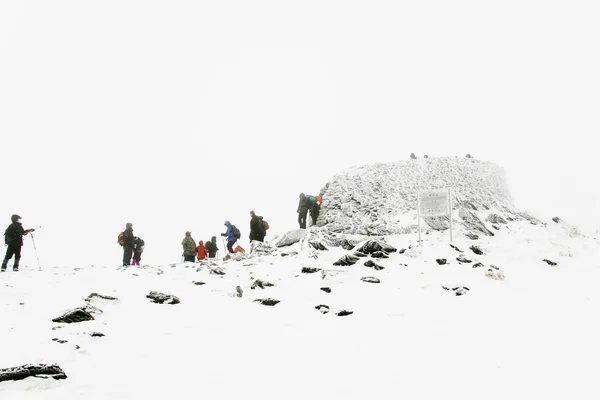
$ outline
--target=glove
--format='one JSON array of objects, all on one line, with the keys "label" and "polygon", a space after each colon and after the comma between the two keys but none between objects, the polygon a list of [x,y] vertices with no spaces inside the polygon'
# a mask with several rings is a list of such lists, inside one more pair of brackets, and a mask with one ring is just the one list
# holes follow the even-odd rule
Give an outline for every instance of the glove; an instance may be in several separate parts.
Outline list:
[{"label": "glove", "polygon": [[225,233],[221,233],[221,236],[224,237],[227,235]]}]

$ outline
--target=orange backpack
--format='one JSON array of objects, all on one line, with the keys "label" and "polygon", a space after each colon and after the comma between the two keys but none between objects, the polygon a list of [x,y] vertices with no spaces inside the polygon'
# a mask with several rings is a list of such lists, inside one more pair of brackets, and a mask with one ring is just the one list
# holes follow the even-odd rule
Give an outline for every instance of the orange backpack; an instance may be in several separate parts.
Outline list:
[{"label": "orange backpack", "polygon": [[317,203],[319,206],[320,207],[322,203],[322,196],[318,195],[320,196],[315,196],[315,197],[317,201]]}]

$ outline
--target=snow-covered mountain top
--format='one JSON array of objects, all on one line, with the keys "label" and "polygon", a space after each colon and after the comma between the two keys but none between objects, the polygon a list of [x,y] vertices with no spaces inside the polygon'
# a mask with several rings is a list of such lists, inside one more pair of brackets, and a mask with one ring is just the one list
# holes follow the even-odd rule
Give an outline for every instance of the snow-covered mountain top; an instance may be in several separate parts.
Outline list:
[{"label": "snow-covered mountain top", "polygon": [[493,163],[465,157],[411,159],[394,163],[382,163],[371,165],[354,167],[337,174],[321,191],[324,199],[318,224],[330,231],[351,234],[382,235],[413,232],[416,225],[417,194],[419,190],[451,188],[453,195],[453,209],[459,211],[463,209],[475,212],[480,219],[484,219],[491,213],[499,214],[505,218],[521,219],[512,203],[504,171],[501,167]]}]

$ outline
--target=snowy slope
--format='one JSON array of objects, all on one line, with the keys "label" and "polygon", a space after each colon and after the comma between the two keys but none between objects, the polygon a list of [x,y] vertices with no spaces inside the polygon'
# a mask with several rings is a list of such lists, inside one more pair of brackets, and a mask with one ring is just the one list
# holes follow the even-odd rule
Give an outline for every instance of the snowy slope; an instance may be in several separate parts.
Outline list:
[{"label": "snowy slope", "polygon": [[[50,269],[0,275],[2,325],[0,339],[0,368],[38,362],[59,364],[69,377],[62,381],[36,379],[0,383],[0,399],[157,399],[161,398],[340,399],[346,398],[413,399],[597,398],[600,392],[597,361],[599,357],[597,313],[600,303],[596,282],[600,279],[597,239],[569,236],[560,224],[551,223],[545,227],[521,221],[493,236],[474,241],[460,237],[454,243],[472,263],[456,262],[461,253],[449,246],[446,234],[432,230],[421,247],[415,246],[415,235],[391,236],[387,241],[405,253],[391,253],[388,259],[374,260],[385,268],[379,272],[364,266],[365,257],[353,266],[337,267],[331,264],[342,256],[355,252],[337,248],[314,253],[305,242],[279,249],[275,254],[239,261],[219,262],[215,265],[183,265],[137,268]],[[66,325],[50,322],[67,309],[84,305],[83,299],[93,292],[118,297],[118,302],[94,301],[103,312],[93,321]],[[153,304],[145,297],[153,289],[180,297],[180,305]],[[502,269],[505,280],[492,280],[486,274],[491,264]],[[270,308],[253,301],[260,298],[274,298],[282,302]],[[250,289],[255,279],[271,282],[273,287]],[[302,274],[302,267],[321,268],[325,273]],[[470,288],[463,296],[457,296],[451,289],[457,286]],[[468,248],[476,243],[486,254],[477,256]],[[360,281],[366,275],[381,279],[379,284]],[[324,315],[314,307],[327,304],[331,311]],[[343,318],[334,314],[341,309],[354,312]],[[210,274],[214,268],[222,268],[226,275]],[[437,258],[446,258],[449,264],[438,265]],[[102,332],[105,337],[90,337],[91,332]],[[243,297],[236,297],[237,285],[243,290]],[[558,263],[550,267],[542,258]],[[331,287],[329,295],[319,288]],[[477,261],[485,267],[472,268]],[[52,339],[68,340],[63,345]]]}]

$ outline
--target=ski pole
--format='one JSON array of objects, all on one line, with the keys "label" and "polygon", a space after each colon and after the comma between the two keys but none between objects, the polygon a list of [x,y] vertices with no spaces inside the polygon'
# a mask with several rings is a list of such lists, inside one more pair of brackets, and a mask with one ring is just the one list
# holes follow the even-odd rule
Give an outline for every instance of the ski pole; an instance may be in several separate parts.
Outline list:
[{"label": "ski pole", "polygon": [[36,246],[33,234],[32,232],[28,233],[31,235],[32,241],[34,248],[38,265],[38,270],[40,271],[42,270]]}]

